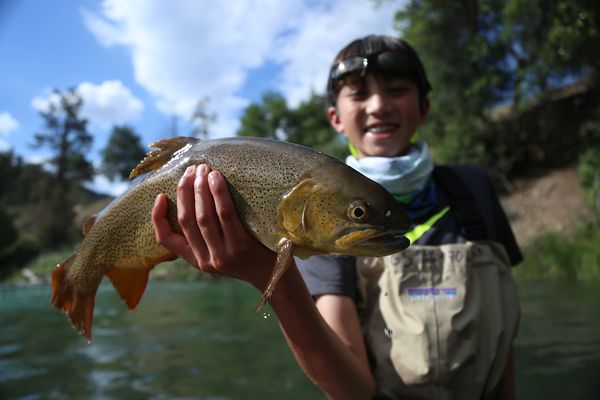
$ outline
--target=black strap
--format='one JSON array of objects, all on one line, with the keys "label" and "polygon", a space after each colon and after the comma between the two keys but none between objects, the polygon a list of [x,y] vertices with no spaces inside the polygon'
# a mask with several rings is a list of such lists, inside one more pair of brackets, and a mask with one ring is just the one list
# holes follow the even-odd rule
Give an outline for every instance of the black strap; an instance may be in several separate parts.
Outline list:
[{"label": "black strap", "polygon": [[446,197],[451,208],[455,211],[463,229],[466,239],[470,241],[482,240],[487,238],[487,230],[482,216],[477,207],[471,192],[458,173],[450,167],[446,166],[435,166],[433,173],[434,179]]}]

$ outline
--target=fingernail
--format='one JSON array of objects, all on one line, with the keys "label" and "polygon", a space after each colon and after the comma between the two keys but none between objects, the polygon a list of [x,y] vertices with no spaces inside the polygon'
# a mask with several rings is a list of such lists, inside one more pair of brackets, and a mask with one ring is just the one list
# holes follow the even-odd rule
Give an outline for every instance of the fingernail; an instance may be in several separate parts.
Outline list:
[{"label": "fingernail", "polygon": [[207,173],[207,168],[208,168],[206,164],[200,164],[198,167],[196,172],[197,176],[206,175]]},{"label": "fingernail", "polygon": [[189,165],[185,171],[184,175],[189,175],[193,172],[194,168],[194,167],[192,164],[190,167]]},{"label": "fingernail", "polygon": [[215,171],[211,171],[211,172],[208,176],[209,183],[212,187],[213,186],[215,185],[218,178],[217,177],[217,172]]}]

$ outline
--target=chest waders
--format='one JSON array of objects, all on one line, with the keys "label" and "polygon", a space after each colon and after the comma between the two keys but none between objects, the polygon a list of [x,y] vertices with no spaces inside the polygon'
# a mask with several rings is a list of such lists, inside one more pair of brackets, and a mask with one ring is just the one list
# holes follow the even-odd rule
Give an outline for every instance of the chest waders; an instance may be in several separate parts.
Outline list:
[{"label": "chest waders", "polygon": [[466,243],[435,246],[414,245],[400,253],[385,257],[362,257],[357,259],[358,285],[363,301],[360,308],[361,322],[379,392],[382,397],[421,399],[482,399],[496,387],[503,373],[510,347],[517,330],[519,311],[516,287],[512,278],[510,262],[503,245],[485,240],[486,232],[481,215],[477,212],[470,194],[460,179],[447,167],[437,167],[434,176],[451,204],[406,235],[413,243],[450,209],[457,213],[467,239]]}]

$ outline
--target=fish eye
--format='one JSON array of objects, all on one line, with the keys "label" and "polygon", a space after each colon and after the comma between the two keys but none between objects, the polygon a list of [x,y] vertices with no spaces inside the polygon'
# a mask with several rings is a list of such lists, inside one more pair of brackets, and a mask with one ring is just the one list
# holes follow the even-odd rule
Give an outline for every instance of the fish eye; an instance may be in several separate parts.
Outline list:
[{"label": "fish eye", "polygon": [[347,213],[350,220],[357,222],[363,222],[367,216],[367,212],[368,204],[363,201],[358,200],[352,202],[348,208]]}]

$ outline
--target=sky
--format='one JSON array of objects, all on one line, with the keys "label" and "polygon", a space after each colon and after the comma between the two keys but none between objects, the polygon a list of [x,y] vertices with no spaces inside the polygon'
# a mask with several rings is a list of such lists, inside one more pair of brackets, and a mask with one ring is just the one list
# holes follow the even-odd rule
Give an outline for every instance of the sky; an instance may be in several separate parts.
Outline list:
[{"label": "sky", "polygon": [[[66,1],[0,0],[0,151],[12,151],[28,162],[42,163],[49,158],[49,150],[33,147],[35,133],[45,130],[40,113],[56,100],[53,90],[65,91],[76,86],[84,101],[82,115],[89,120],[89,131],[95,138],[89,157],[97,166],[113,125],[127,125],[133,128],[145,144],[170,135],[175,122],[180,135],[190,135],[190,119],[199,100],[208,99],[206,110],[216,115],[216,120],[210,127],[211,138],[234,136],[239,126],[240,115],[250,103],[260,101],[262,94],[269,90],[281,93],[292,107],[307,99],[311,92],[323,93],[329,66],[336,53],[351,40],[371,33],[397,35],[394,29],[394,14],[402,7],[403,1],[369,0],[230,0],[217,2],[205,0],[76,0]],[[126,188],[125,182],[112,183],[98,175],[90,186],[101,193],[118,194]]]}]

